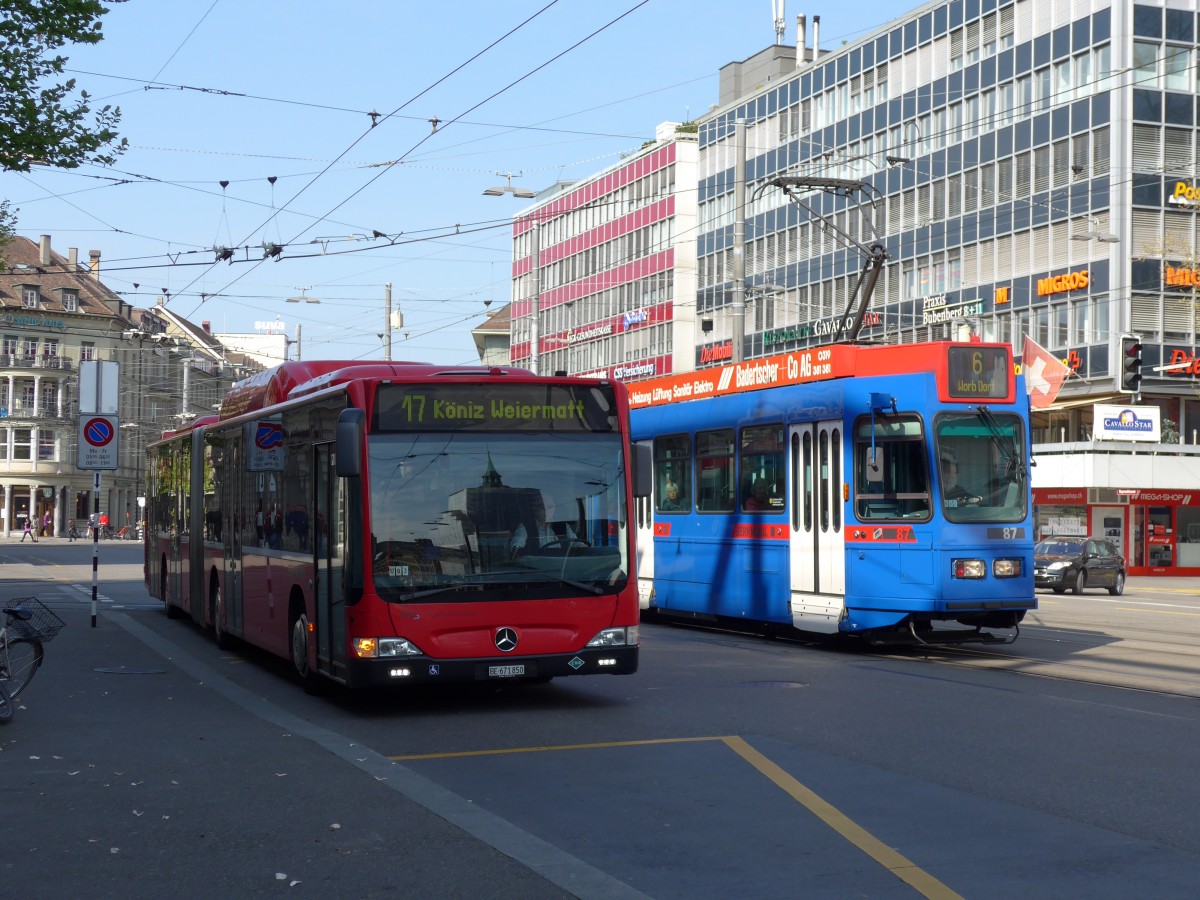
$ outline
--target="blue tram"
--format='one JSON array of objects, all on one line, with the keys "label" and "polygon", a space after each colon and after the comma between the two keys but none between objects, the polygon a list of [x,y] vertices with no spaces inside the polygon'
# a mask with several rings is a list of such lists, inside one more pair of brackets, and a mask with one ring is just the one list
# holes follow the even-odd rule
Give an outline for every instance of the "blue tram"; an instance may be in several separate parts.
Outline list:
[{"label": "blue tram", "polygon": [[654,494],[638,502],[639,589],[642,609],[667,617],[830,635],[852,633],[876,642],[1012,641],[1027,610],[1035,609],[1028,397],[1007,344],[937,342],[894,346],[830,345],[629,385],[632,438],[653,448]]}]

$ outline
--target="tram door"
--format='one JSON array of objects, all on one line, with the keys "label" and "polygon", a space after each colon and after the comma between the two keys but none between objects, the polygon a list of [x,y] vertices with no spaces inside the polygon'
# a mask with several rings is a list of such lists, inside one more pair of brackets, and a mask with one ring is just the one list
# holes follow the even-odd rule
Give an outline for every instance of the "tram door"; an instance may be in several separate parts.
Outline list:
[{"label": "tram door", "polygon": [[845,596],[845,561],[843,523],[843,424],[841,420],[831,420],[789,427],[789,458],[791,489],[790,579],[793,621],[797,628],[831,634],[837,631]]}]

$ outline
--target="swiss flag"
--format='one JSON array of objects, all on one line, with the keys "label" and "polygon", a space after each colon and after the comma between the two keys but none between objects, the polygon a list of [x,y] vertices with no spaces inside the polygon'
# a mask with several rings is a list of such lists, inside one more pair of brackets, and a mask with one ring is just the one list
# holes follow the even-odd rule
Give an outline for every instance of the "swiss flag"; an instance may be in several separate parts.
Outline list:
[{"label": "swiss flag", "polygon": [[1067,366],[1026,335],[1023,349],[1022,368],[1032,408],[1045,408],[1053,403],[1070,372]]}]

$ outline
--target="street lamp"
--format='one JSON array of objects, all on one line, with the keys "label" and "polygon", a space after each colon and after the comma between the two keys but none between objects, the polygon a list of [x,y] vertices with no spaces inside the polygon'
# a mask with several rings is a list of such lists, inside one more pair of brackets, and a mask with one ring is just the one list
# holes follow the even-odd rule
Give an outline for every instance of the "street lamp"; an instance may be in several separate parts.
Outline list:
[{"label": "street lamp", "polygon": [[499,177],[505,177],[507,182],[505,186],[496,186],[488,188],[483,191],[483,195],[488,196],[502,196],[506,193],[510,193],[517,198],[527,199],[531,199],[535,197],[535,193],[531,190],[523,188],[515,187],[511,184],[512,177],[522,177],[523,173],[519,172],[514,176],[513,173],[502,173],[498,172],[494,173]]},{"label": "street lamp", "polygon": [[1119,237],[1107,231],[1103,231],[1099,230],[1099,221],[1092,217],[1089,217],[1089,229],[1081,232],[1076,232],[1071,235],[1071,240],[1084,241],[1089,241],[1094,240],[1104,243],[1119,243]]}]

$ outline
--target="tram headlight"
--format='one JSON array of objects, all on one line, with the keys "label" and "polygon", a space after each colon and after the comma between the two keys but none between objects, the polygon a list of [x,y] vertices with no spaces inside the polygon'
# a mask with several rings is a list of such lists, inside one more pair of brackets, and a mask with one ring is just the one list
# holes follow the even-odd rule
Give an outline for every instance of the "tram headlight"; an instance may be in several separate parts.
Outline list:
[{"label": "tram headlight", "polygon": [[1022,573],[1022,560],[1018,558],[1013,559],[997,559],[993,561],[993,575],[997,578],[1009,578],[1020,577]]},{"label": "tram headlight", "polygon": [[597,634],[588,642],[587,647],[592,648],[603,648],[625,646],[635,646],[639,643],[638,625],[629,627],[611,628],[603,630]]},{"label": "tram headlight", "polygon": [[953,572],[955,578],[964,579],[982,579],[986,576],[987,570],[987,566],[985,561],[981,559],[953,559]]},{"label": "tram headlight", "polygon": [[360,658],[396,658],[410,656],[423,655],[421,650],[409,640],[397,637],[378,638],[364,637],[352,638],[352,644],[355,654]]}]

